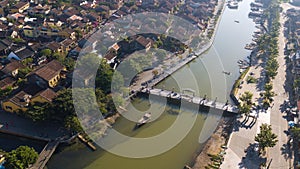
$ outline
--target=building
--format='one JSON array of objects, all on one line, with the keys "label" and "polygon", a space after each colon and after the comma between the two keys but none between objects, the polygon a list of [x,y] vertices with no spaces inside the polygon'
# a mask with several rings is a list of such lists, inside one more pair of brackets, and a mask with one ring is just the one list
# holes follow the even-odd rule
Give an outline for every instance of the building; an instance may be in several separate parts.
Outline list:
[{"label": "building", "polygon": [[42,103],[47,102],[52,102],[52,101],[57,95],[54,91],[48,88],[46,89],[42,89],[37,86],[26,86],[28,87],[19,92],[15,95],[3,102],[2,103],[2,107],[5,111],[13,113],[22,112],[26,111],[27,110],[29,105],[35,103],[33,102],[38,102]]},{"label": "building", "polygon": [[[24,68],[24,66],[18,61],[11,60],[13,61],[9,63],[5,66],[4,67],[4,68],[0,70],[1,74],[2,74],[6,77],[9,76],[16,77],[18,73],[18,70]],[[4,78],[4,77],[0,77],[0,78]]]},{"label": "building", "polygon": [[27,25],[23,27],[23,32],[26,37],[35,38],[36,38],[40,35],[37,33],[37,30],[35,28],[28,25]]},{"label": "building", "polygon": [[147,52],[151,47],[152,45],[152,40],[144,37],[142,36],[138,36],[135,40],[135,48],[139,50],[146,49]]},{"label": "building", "polygon": [[76,43],[72,40],[67,38],[68,39],[66,39],[61,42],[60,41],[62,51],[66,53],[70,51],[71,49],[76,47]]},{"label": "building", "polygon": [[61,63],[56,60],[52,60],[51,62],[31,73],[28,77],[28,81],[33,84],[35,84],[34,83],[43,88],[47,88],[48,87],[53,88],[57,86],[61,77],[62,70],[63,71],[67,69],[61,64]]},{"label": "building", "polygon": [[23,59],[29,58],[34,56],[34,51],[32,51],[29,47],[25,46],[22,47],[17,49],[10,53],[7,57],[9,60],[14,59],[20,61],[25,60]]},{"label": "building", "polygon": [[16,81],[15,79],[9,76],[1,80],[0,81],[0,89],[3,90],[9,87],[12,87]]},{"label": "building", "polygon": [[30,7],[30,3],[28,2],[21,1],[19,2],[10,8],[9,13],[18,13],[16,12],[22,13]]}]

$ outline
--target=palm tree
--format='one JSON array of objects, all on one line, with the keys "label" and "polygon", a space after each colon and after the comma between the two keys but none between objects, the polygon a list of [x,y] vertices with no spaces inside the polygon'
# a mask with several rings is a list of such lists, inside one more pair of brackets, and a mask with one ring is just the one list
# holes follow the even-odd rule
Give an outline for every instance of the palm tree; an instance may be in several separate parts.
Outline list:
[{"label": "palm tree", "polygon": [[253,94],[251,92],[247,91],[246,92],[245,91],[243,95],[242,93],[242,97],[241,95],[240,99],[242,102],[247,104],[248,105],[252,105],[253,104],[252,101]]},{"label": "palm tree", "polygon": [[257,141],[259,145],[259,148],[260,152],[265,152],[265,149],[268,147],[274,147],[278,141],[277,139],[277,135],[272,132],[272,130],[271,125],[266,124],[262,124],[260,127],[260,133],[257,134],[257,136],[255,136],[255,141]]},{"label": "palm tree", "polygon": [[244,114],[248,116],[251,110],[251,105],[249,105],[242,103],[243,104],[239,104],[238,109],[239,107],[239,112],[242,114]]},{"label": "palm tree", "polygon": [[291,133],[294,138],[300,138],[300,128],[298,127],[292,127],[291,129]]}]

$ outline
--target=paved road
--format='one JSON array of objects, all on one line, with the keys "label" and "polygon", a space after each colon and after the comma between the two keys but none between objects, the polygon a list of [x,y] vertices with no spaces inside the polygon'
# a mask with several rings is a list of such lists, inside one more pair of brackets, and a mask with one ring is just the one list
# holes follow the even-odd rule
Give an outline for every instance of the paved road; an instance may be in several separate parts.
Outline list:
[{"label": "paved road", "polygon": [[[286,67],[284,51],[285,43],[285,38],[283,32],[283,28],[284,28],[283,24],[285,20],[282,13],[280,19],[281,27],[279,37],[279,56],[276,58],[279,64],[278,73],[273,82],[273,89],[277,95],[274,97],[275,103],[271,110],[272,114],[271,115],[271,122],[272,128],[274,133],[278,135],[278,144],[274,147],[269,149],[269,155],[273,160],[269,168],[289,168],[289,164],[290,160],[288,158],[290,154],[287,146],[288,138],[285,132],[288,128],[287,120],[284,117],[286,114],[285,110],[281,108],[284,102],[288,97],[284,88],[286,80]],[[284,7],[284,10],[287,10],[289,8]]]},{"label": "paved road", "polygon": [[65,134],[65,130],[56,123],[46,122],[41,123],[33,122],[31,120],[18,116],[18,115],[6,112],[0,110],[0,131],[19,134],[34,137],[39,137],[47,139],[52,139],[56,138]]},{"label": "paved road", "polygon": [[[288,140],[288,136],[284,133],[288,128],[287,120],[285,119],[286,113],[282,106],[284,102],[288,97],[284,88],[286,77],[286,66],[284,56],[285,39],[283,33],[283,25],[280,30],[279,41],[279,55],[277,59],[279,65],[278,74],[273,82],[274,91],[278,95],[274,97],[275,103],[270,109],[265,112],[259,112],[257,122],[250,128],[241,127],[241,123],[245,120],[245,117],[240,118],[235,125],[233,132],[229,140],[229,147],[223,163],[220,167],[226,169],[241,168],[245,168],[250,169],[259,168],[258,164],[265,160],[258,158],[258,154],[251,150],[249,145],[254,143],[254,138],[257,133],[259,133],[259,126],[263,123],[271,124],[274,133],[278,135],[278,142],[276,146],[268,149],[267,155],[268,159],[267,163],[270,164],[270,169],[288,169],[292,164],[293,158],[288,146],[287,147]],[[256,99],[260,97],[256,94],[261,91],[260,87],[264,83],[260,81],[261,84],[256,86],[252,84],[248,85],[243,85],[241,92],[247,91],[251,91],[254,95],[254,101],[261,102]],[[256,69],[251,68],[249,72],[256,71],[255,74],[259,74],[263,69],[263,64],[258,64]],[[283,4],[284,10],[290,9],[288,8],[292,7],[288,4]],[[251,118],[243,125],[246,126],[252,122]],[[280,22],[284,24],[284,18],[281,13]]]}]

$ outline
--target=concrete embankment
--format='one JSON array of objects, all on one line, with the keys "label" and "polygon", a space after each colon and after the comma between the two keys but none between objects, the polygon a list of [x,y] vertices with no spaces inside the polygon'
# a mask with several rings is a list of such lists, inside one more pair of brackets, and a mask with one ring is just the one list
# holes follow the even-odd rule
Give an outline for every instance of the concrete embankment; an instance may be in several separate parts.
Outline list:
[{"label": "concrete embankment", "polygon": [[25,134],[12,131],[3,129],[0,129],[1,134],[2,133],[11,135],[21,137],[35,140],[42,141],[46,141],[46,142],[50,141],[50,139],[36,136],[28,135]]}]

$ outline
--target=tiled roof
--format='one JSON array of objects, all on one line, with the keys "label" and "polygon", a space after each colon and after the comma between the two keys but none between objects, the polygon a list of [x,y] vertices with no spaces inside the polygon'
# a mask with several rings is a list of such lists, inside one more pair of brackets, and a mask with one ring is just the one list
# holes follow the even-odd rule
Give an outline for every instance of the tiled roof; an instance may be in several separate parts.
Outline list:
[{"label": "tiled roof", "polygon": [[144,47],[147,47],[150,43],[151,45],[151,41],[150,40],[145,38],[146,37],[140,36],[137,38],[136,39],[136,40],[138,43]]},{"label": "tiled roof", "polygon": [[52,49],[50,50],[54,51],[60,48],[60,44],[56,42],[50,42],[47,46],[47,48]]},{"label": "tiled roof", "polygon": [[14,7],[18,9],[24,6],[30,2],[28,2],[20,1],[20,2],[13,6]]},{"label": "tiled roof", "polygon": [[18,93],[10,99],[8,100],[11,102],[21,107],[25,107],[29,105],[27,104],[30,102],[26,102],[24,98],[26,97],[30,97],[30,95],[23,91],[21,91]]},{"label": "tiled roof", "polygon": [[9,76],[10,77],[7,77],[1,80],[0,83],[0,89],[4,89],[8,87],[9,86],[13,85],[16,81],[15,79]]},{"label": "tiled roof", "polygon": [[1,71],[5,73],[6,74],[8,74],[17,69],[25,67],[18,61],[11,60],[13,61],[9,63],[1,70]]},{"label": "tiled roof", "polygon": [[50,62],[44,66],[34,72],[34,74],[35,74],[47,81],[51,80],[53,78],[59,74],[60,74],[60,73],[64,68],[64,66],[59,62],[55,60],[54,60]]},{"label": "tiled roof", "polygon": [[35,96],[39,96],[38,95],[40,96],[47,100],[47,101],[52,102],[52,100],[59,94],[55,93],[52,89],[47,88],[47,89],[42,91]]}]

